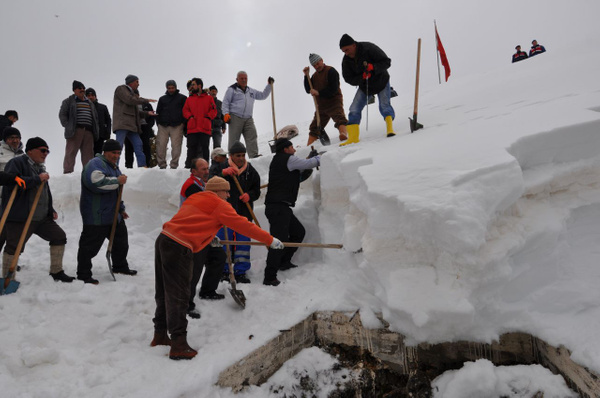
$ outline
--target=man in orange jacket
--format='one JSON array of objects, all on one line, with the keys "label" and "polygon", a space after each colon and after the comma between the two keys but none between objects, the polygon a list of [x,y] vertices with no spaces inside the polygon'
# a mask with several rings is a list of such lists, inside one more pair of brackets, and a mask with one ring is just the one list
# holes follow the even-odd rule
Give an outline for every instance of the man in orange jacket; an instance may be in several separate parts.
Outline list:
[{"label": "man in orange jacket", "polygon": [[[197,253],[214,240],[219,241],[214,237],[223,224],[267,245],[272,249],[284,249],[282,242],[236,213],[232,206],[227,201],[231,184],[221,177],[213,177],[206,184],[205,191],[194,194],[185,200],[179,210],[172,219],[163,225],[163,229],[155,243],[155,298],[157,307],[153,321],[155,332],[151,346],[162,345],[172,346],[168,357],[175,360],[192,358],[198,353],[187,344],[187,323],[186,314],[188,305],[193,264],[193,253]],[[170,340],[167,331],[171,336]]]},{"label": "man in orange jacket", "polygon": [[215,103],[212,97],[208,94],[203,92],[203,81],[199,78],[192,78],[190,88],[190,95],[187,99],[182,110],[183,117],[187,120],[187,155],[185,165],[186,168],[191,168],[191,160],[197,157],[203,157],[208,163],[210,151],[209,148],[212,131],[212,121],[217,115],[217,111]]}]

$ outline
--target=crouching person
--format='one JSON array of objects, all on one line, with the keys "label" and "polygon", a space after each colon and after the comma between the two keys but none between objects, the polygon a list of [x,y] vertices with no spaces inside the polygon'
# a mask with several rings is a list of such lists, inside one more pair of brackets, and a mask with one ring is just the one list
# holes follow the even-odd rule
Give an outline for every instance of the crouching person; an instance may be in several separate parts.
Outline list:
[{"label": "crouching person", "polygon": [[[46,171],[44,163],[49,151],[47,143],[42,138],[34,137],[27,141],[24,156],[19,156],[12,159],[6,164],[5,172],[12,173],[20,176],[26,182],[26,189],[18,193],[8,215],[5,226],[6,232],[6,245],[3,255],[3,275],[7,274],[14,257],[21,235],[30,212],[33,212],[33,217],[24,241],[22,251],[31,235],[35,234],[50,243],[50,274],[55,281],[72,282],[74,278],[64,273],[63,266],[63,256],[67,239],[64,230],[54,221],[59,217],[53,207],[51,191],[47,183],[43,187],[37,206],[32,210],[32,205],[38,189],[43,182],[47,182],[50,177]],[[2,193],[3,208],[7,205],[11,192],[11,187],[5,186]]]},{"label": "crouching person", "polygon": [[195,193],[187,198],[173,218],[163,225],[163,229],[155,244],[155,292],[156,308],[154,321],[154,337],[150,346],[165,345],[171,346],[169,357],[174,360],[191,359],[198,353],[187,344],[187,321],[186,316],[190,292],[193,264],[193,255],[211,243],[220,227],[226,225],[275,249],[283,249],[283,243],[250,222],[244,217],[237,214],[227,200],[229,196],[230,184],[221,177],[213,177],[207,182],[204,192]]},{"label": "crouching person", "polygon": [[[81,187],[80,210],[83,221],[83,229],[80,237],[77,258],[77,278],[85,283],[96,285],[100,282],[92,277],[92,260],[98,253],[105,239],[109,239],[116,209],[119,187],[125,184],[128,177],[121,172],[117,165],[122,149],[121,144],[112,138],[103,143],[103,154],[98,154],[85,165],[81,178]],[[138,271],[130,269],[126,257],[129,249],[127,228],[124,220],[128,218],[123,201],[119,205],[118,216],[111,254],[113,272],[128,275],[136,275]]]}]

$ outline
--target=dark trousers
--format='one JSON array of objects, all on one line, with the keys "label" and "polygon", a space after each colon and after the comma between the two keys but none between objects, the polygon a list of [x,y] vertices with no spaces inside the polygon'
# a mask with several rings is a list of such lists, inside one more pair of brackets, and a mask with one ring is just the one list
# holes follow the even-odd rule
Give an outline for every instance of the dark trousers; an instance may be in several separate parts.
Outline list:
[{"label": "dark trousers", "polygon": [[209,163],[210,148],[209,150],[211,136],[209,134],[201,133],[188,133],[187,138],[187,154],[185,164],[185,168],[190,168],[191,164],[191,160],[195,158],[200,157],[204,158]]},{"label": "dark trousers", "polygon": [[[142,129],[142,131],[140,134],[140,138],[142,142],[142,149],[144,154],[146,158],[146,163],[147,167],[150,164],[152,151],[151,152],[150,139],[153,135],[152,130],[148,131],[146,129]],[[133,168],[134,147],[131,141],[127,137],[124,142],[125,162],[125,168]]]},{"label": "dark trousers", "polygon": [[169,331],[172,339],[187,335],[187,321],[186,316],[189,298],[193,264],[193,254],[191,250],[161,233],[156,240],[155,247],[155,292],[156,310],[153,320],[155,332]]},{"label": "dark trousers", "polygon": [[[304,238],[306,232],[303,226],[293,213],[292,208],[285,204],[266,204],[265,210],[265,214],[269,221],[270,225],[270,234],[284,242],[289,242],[300,243]],[[270,281],[276,278],[280,266],[291,262],[291,258],[298,248],[294,247],[287,247],[282,250],[277,250],[269,249],[267,259],[265,271],[265,280]]]},{"label": "dark trousers", "polygon": [[188,310],[194,309],[195,305],[194,300],[196,293],[197,286],[199,282],[204,268],[206,267],[202,281],[199,295],[210,293],[216,291],[222,274],[222,265],[226,260],[225,252],[219,247],[213,247],[208,245],[201,251],[193,254],[193,270],[190,291]]},{"label": "dark trousers", "polygon": [[100,138],[94,142],[93,151],[94,149],[94,157],[95,155],[96,154],[102,154],[103,152],[102,148],[105,141],[103,138]]},{"label": "dark trousers", "polygon": [[[77,277],[80,279],[87,279],[92,277],[92,259],[97,255],[103,244],[105,239],[109,239],[112,225],[84,225],[80,236],[79,245],[77,256]],[[115,235],[111,252],[111,257],[113,269],[128,269],[128,263],[126,259],[128,252],[128,234],[125,222],[122,221],[116,225]]]},{"label": "dark trousers", "polygon": [[[40,221],[33,221],[30,225],[21,252],[24,252],[25,244],[34,233],[44,240],[48,241],[50,246],[61,246],[66,244],[67,238],[64,231],[50,216]],[[14,255],[22,232],[25,225],[25,222],[6,222],[5,226],[6,236],[6,246],[4,251],[8,254]]]}]

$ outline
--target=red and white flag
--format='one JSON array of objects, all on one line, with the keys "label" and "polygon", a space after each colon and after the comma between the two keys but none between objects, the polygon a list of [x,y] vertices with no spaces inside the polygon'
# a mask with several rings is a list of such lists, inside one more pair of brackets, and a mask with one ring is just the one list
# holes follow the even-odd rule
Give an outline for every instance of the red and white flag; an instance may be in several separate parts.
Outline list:
[{"label": "red and white flag", "polygon": [[437,25],[435,25],[435,29],[437,45],[437,50],[439,53],[440,58],[445,70],[445,81],[447,81],[451,73],[451,69],[448,61],[446,53],[439,36],[437,29]]}]

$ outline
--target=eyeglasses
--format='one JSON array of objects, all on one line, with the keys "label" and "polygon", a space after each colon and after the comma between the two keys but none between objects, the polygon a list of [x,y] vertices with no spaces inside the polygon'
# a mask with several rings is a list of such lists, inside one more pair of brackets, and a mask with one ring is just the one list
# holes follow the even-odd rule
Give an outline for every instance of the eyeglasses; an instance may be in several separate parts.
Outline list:
[{"label": "eyeglasses", "polygon": [[45,153],[49,154],[50,152],[50,150],[45,148],[37,148],[38,150],[44,154],[47,154]]}]

